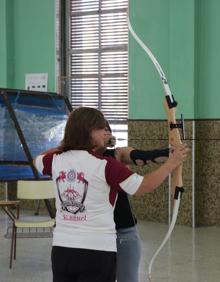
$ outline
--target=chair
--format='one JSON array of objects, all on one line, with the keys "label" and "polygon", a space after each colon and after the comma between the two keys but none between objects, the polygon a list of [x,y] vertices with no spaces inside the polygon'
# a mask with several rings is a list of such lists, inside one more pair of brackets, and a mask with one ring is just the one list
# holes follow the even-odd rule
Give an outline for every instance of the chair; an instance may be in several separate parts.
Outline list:
[{"label": "chair", "polygon": [[[14,221],[14,220],[19,218],[19,207],[20,209],[19,204],[20,202],[19,201],[9,200],[0,200],[0,206],[4,212],[8,215],[11,220]],[[16,209],[16,215],[13,211],[13,209]]]},{"label": "chair", "polygon": [[[28,181],[18,181],[17,184],[17,199],[36,200],[46,200],[55,198],[53,183],[51,180],[33,181]],[[55,223],[55,219],[51,218],[48,217],[48,219],[39,221],[36,216],[33,220],[22,220],[22,217],[13,220],[12,233],[11,240],[10,261],[9,268],[12,268],[12,256],[15,260],[16,258],[16,248],[17,232],[17,228],[50,228],[54,227]]]}]

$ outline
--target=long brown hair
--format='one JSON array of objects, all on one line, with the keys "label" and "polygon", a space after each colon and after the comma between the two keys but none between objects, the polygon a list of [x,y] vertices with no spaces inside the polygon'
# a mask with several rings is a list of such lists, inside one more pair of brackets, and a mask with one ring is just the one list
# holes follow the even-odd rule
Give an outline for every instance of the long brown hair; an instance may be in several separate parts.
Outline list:
[{"label": "long brown hair", "polygon": [[107,119],[105,120],[106,122],[106,127],[109,132],[112,132],[112,130],[109,123]]},{"label": "long brown hair", "polygon": [[85,107],[81,107],[72,111],[69,116],[65,128],[64,137],[61,143],[61,151],[76,150],[86,150],[91,149],[95,147],[92,140],[91,135],[91,131],[94,129],[102,129],[106,127],[106,123],[103,113],[98,110],[93,108]]}]

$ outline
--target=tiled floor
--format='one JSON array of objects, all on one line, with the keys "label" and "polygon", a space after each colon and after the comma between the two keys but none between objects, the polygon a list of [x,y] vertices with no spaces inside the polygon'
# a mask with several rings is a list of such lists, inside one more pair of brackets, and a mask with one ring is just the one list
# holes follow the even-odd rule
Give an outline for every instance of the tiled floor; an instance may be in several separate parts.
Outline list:
[{"label": "tiled floor", "polygon": [[[152,269],[152,282],[220,282],[220,227],[207,227],[192,229],[188,227],[177,226],[174,231],[171,239],[164,248],[157,258]],[[48,282],[52,281],[50,261],[51,238],[32,239],[18,239],[17,254],[17,259],[14,263],[11,271],[8,267],[9,260],[10,240],[3,237],[6,231],[7,219],[0,210],[0,282]],[[161,224],[145,222],[139,222],[139,227],[142,240],[142,260],[140,268],[140,282],[148,282],[147,271],[149,262],[153,254],[161,242],[166,232],[167,228],[166,224]]]}]

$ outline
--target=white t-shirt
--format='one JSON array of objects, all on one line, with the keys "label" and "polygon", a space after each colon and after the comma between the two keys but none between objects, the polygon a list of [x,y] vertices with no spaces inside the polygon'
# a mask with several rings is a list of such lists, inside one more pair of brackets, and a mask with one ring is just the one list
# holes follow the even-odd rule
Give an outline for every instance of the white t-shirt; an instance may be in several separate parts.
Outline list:
[{"label": "white t-shirt", "polygon": [[52,176],[56,192],[56,226],[54,230],[53,245],[74,248],[90,249],[108,251],[116,251],[116,243],[115,224],[113,218],[114,205],[117,197],[117,191],[121,189],[132,195],[136,192],[142,181],[143,177],[132,172],[122,164],[111,157],[104,157],[93,152],[72,150],[59,154],[49,154],[38,156],[36,160],[37,169],[43,174]]}]

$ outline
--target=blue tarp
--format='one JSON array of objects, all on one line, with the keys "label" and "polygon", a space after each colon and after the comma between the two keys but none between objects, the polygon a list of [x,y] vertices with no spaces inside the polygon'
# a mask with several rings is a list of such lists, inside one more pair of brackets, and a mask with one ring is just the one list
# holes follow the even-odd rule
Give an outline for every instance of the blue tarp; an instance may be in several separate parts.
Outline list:
[{"label": "blue tarp", "polygon": [[[58,146],[63,137],[63,133],[67,117],[64,99],[62,99],[57,95],[49,95],[44,97],[42,94],[38,96],[36,93],[32,95],[24,95],[24,97],[20,91],[17,93],[12,93],[8,92],[7,95],[11,103],[31,154],[33,158],[40,153],[50,148]],[[28,161],[21,142],[19,138],[13,122],[0,94],[0,161]],[[34,178],[31,168],[29,166],[19,165],[10,165],[0,164],[0,180],[12,180]]]}]

